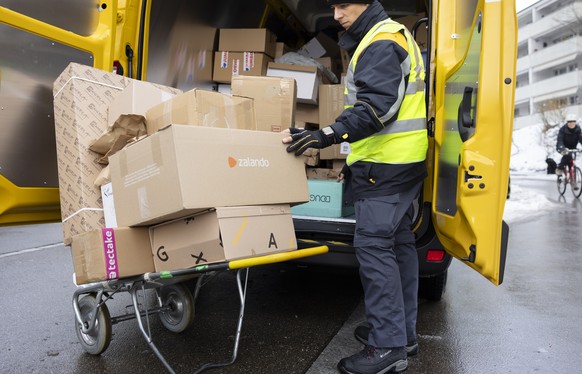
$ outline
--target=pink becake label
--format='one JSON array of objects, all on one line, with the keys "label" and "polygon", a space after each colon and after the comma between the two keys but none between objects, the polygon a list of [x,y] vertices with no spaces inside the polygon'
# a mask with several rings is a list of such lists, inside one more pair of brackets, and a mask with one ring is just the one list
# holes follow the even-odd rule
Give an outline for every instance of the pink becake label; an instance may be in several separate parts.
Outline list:
[{"label": "pink becake label", "polygon": [[113,228],[102,228],[102,236],[105,259],[106,273],[106,279],[117,279],[119,275],[118,262],[114,230]]}]

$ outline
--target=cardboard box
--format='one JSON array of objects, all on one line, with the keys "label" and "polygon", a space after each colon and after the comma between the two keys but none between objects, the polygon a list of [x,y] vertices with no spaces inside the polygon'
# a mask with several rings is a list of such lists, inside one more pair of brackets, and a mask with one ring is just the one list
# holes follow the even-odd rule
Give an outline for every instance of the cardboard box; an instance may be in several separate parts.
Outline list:
[{"label": "cardboard box", "polygon": [[254,130],[256,129],[256,123],[253,99],[228,95],[213,91],[193,89],[153,107],[146,114],[146,121],[149,134],[153,134],[162,128],[174,123],[212,127],[232,128]]},{"label": "cardboard box", "polygon": [[310,199],[308,203],[297,205],[291,208],[291,214],[296,215],[335,218],[339,218],[354,214],[354,210],[353,206],[348,206],[343,199],[343,184],[336,181],[326,180],[308,180]]},{"label": "cardboard box", "polygon": [[304,127],[298,124],[301,122],[302,123],[320,124],[319,111],[320,113],[318,106],[310,104],[297,103],[296,107],[295,116],[296,122],[295,126],[300,128]]},{"label": "cardboard box", "polygon": [[270,62],[268,66],[266,75],[274,77],[284,77],[296,79],[297,84],[297,102],[314,104],[318,103],[319,86],[322,80],[318,68],[314,66],[307,66],[287,64],[275,63]]},{"label": "cardboard box", "polygon": [[276,49],[276,35],[268,29],[232,29],[224,28],[219,30],[219,42],[218,51],[240,52],[256,52],[263,53],[271,57],[275,57]]},{"label": "cardboard box", "polygon": [[89,145],[107,129],[107,113],[109,105],[129,83],[129,79],[118,75],[75,63],[70,63],[53,84],[56,141],[63,238],[64,244],[70,245],[72,236],[105,226],[100,189],[92,183],[104,167],[95,160],[100,156],[89,150]]},{"label": "cardboard box", "polygon": [[337,42],[323,32],[319,32],[316,36],[303,45],[297,52],[302,55],[316,59],[324,56],[337,57],[339,53],[339,47]]},{"label": "cardboard box", "polygon": [[319,123],[323,126],[327,126],[333,124],[338,116],[344,111],[344,92],[345,86],[341,84],[330,85],[326,84],[319,85]]},{"label": "cardboard box", "polygon": [[[164,39],[169,48],[164,61],[164,73],[167,82],[172,82],[172,85],[183,89],[188,90],[194,87],[199,87],[212,81],[212,74],[215,43],[218,35],[218,29],[196,22],[173,22],[171,26],[169,37]],[[154,61],[150,57],[150,64]]]},{"label": "cardboard box", "polygon": [[274,60],[272,58],[262,53],[248,52],[215,52],[215,57],[213,73],[213,80],[220,83],[231,83],[232,77],[241,76],[263,76],[266,74],[268,63]]},{"label": "cardboard box", "polygon": [[[108,128],[108,107],[132,81],[128,78],[76,63],[70,63],[54,82],[53,88],[56,142],[61,210],[64,244],[69,245],[72,236],[105,226],[100,188],[93,183],[104,167],[96,161],[101,156],[89,150],[89,145]],[[160,85],[153,86],[171,93],[174,89]]]},{"label": "cardboard box", "polygon": [[72,237],[71,249],[76,281],[77,285],[88,283],[135,276],[154,271],[154,267],[148,229],[144,228],[104,228],[89,231]]},{"label": "cardboard box", "polygon": [[346,159],[348,155],[351,151],[351,147],[349,143],[345,142],[341,142],[343,143],[333,145],[327,148],[321,149],[320,154],[320,159],[325,160]]},{"label": "cardboard box", "polygon": [[123,114],[135,114],[145,116],[147,111],[152,107],[170,99],[183,91],[176,89],[162,89],[148,82],[138,81],[132,80],[109,106],[108,113],[108,124],[111,125]]},{"label": "cardboard box", "polygon": [[275,59],[281,57],[287,53],[292,51],[292,50],[289,46],[282,42],[278,42],[277,41],[276,46],[275,56],[273,56]]},{"label": "cardboard box", "polygon": [[314,179],[321,180],[330,180],[337,181],[338,176],[341,172],[342,168],[314,168],[308,167],[310,168],[306,168],[306,173],[308,180]]},{"label": "cardboard box", "polygon": [[110,167],[117,221],[120,226],[149,225],[189,215],[211,207],[292,203],[307,202],[309,197],[306,177],[302,160],[287,152],[278,133],[178,125],[172,125],[125,148],[111,157]]},{"label": "cardboard box", "polygon": [[256,113],[257,130],[279,132],[290,127],[294,127],[295,117],[294,119],[296,100],[296,85],[294,80],[289,78],[265,77],[250,77],[241,76],[232,78],[231,92],[234,94],[252,98],[254,102],[255,108],[261,108]]},{"label": "cardboard box", "polygon": [[289,205],[266,205],[257,206],[225,207],[151,227],[150,229],[155,268],[157,272],[192,267],[212,263],[257,256],[298,249]]}]

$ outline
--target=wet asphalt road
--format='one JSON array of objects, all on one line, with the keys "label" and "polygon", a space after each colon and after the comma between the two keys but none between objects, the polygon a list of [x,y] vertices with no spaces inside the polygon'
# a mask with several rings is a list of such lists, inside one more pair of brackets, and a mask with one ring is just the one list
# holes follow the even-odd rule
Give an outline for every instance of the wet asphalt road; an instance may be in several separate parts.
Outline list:
[{"label": "wet asphalt road", "polygon": [[[543,181],[512,177],[512,184],[542,192],[559,204],[560,210],[530,217],[510,224],[509,250],[504,283],[498,288],[456,260],[450,268],[447,290],[441,302],[432,303],[420,301],[418,324],[420,355],[409,360],[409,373],[578,373],[582,364],[582,234],[582,203],[568,195],[559,201],[553,181]],[[111,345],[103,355],[96,357],[84,353],[74,332],[71,298],[75,288],[72,282],[72,265],[69,250],[60,244],[60,224],[0,228],[0,373],[157,373],[165,371],[141,335],[134,320],[114,325]],[[335,373],[335,365],[339,359],[360,349],[352,334],[353,327],[363,320],[360,288],[355,270],[299,268],[289,264],[255,267],[251,272],[238,360],[233,366],[208,373]],[[154,341],[178,373],[192,372],[204,362],[229,358],[238,310],[234,271],[220,274],[203,287],[197,301],[195,322],[185,333],[177,335],[166,331],[154,316],[151,326]],[[108,302],[112,314],[121,313],[130,302],[126,293]]]}]

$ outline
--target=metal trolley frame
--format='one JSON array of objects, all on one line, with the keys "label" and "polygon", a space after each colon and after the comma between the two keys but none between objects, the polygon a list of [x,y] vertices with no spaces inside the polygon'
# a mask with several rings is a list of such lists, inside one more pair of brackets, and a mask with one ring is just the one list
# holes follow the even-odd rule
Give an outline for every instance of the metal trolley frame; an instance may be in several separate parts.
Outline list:
[{"label": "metal trolley frame", "polygon": [[[140,330],[150,347],[169,373],[175,373],[153,341],[150,329],[149,316],[158,313],[163,326],[174,333],[182,332],[190,325],[194,316],[194,303],[205,278],[220,271],[235,270],[240,301],[240,308],[232,353],[230,360],[222,363],[206,363],[193,373],[199,373],[207,369],[224,367],[233,364],[237,358],[238,348],[244,314],[249,267],[282,262],[322,254],[328,251],[327,245],[305,249],[224,262],[202,265],[191,268],[155,273],[147,273],[140,276],[93,283],[79,286],[74,293],[73,302],[77,337],[85,350],[92,355],[99,355],[107,349],[111,340],[113,324],[136,318]],[[133,312],[111,317],[106,303],[113,295],[122,292],[127,292],[131,295]],[[148,308],[147,303],[139,304],[138,295],[140,290],[144,296],[147,289],[156,289],[157,306]],[[194,295],[181,282],[197,277]]]}]

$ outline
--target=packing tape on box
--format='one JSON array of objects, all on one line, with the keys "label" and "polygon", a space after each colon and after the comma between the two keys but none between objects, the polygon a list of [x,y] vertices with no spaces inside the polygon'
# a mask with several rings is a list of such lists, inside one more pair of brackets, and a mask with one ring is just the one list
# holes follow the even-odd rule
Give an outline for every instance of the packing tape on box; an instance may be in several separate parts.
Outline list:
[{"label": "packing tape on box", "polygon": [[61,88],[54,96],[55,99],[68,85],[72,80],[77,80],[86,82],[94,84],[112,88],[113,89],[119,90],[123,90],[125,88],[123,87],[118,87],[113,85],[100,82],[80,77],[72,76],[65,83]]},{"label": "packing tape on box", "polygon": [[62,220],[62,222],[65,222],[77,215],[83,212],[88,211],[93,211],[102,212],[105,210],[102,208],[82,208],[71,215]]}]

